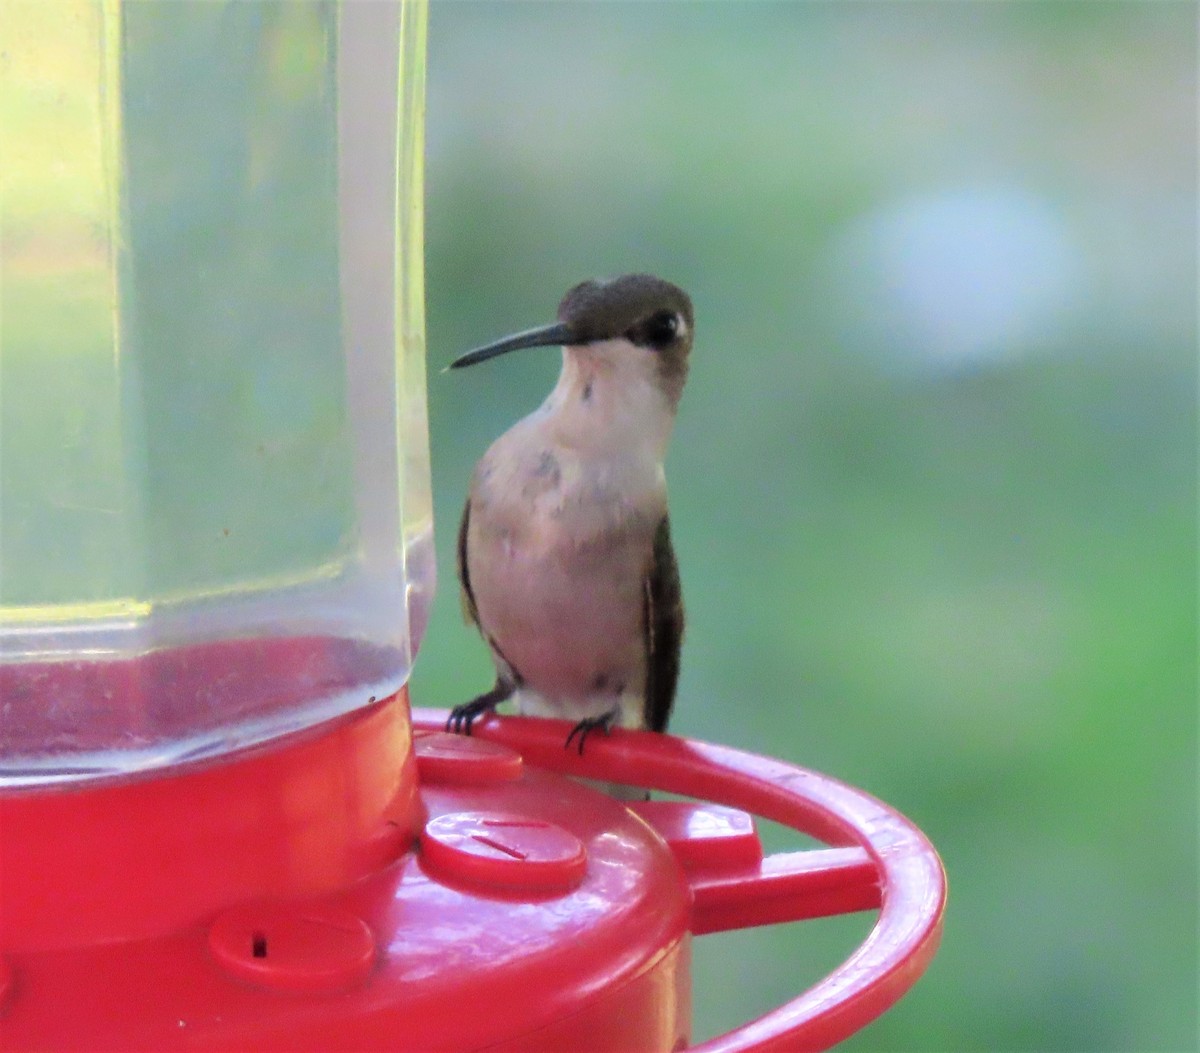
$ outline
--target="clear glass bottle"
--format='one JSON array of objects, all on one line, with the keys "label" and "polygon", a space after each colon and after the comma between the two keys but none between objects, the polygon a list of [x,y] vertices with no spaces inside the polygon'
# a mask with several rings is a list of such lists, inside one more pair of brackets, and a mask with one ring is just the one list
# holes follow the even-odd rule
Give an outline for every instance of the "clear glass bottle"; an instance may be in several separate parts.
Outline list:
[{"label": "clear glass bottle", "polygon": [[434,574],[425,395],[422,250],[425,0],[329,3],[264,0],[254,3],[3,0],[0,26],[0,788],[124,774],[227,753],[368,705],[403,686],[424,627]]}]

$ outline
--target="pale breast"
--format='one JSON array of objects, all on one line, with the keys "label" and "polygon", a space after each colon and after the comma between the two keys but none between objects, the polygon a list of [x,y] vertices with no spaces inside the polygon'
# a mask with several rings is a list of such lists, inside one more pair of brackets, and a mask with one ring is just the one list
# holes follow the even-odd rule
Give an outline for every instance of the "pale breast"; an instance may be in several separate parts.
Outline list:
[{"label": "pale breast", "polygon": [[523,434],[515,428],[495,444],[479,465],[473,485],[468,540],[469,574],[481,625],[519,675],[530,685],[551,696],[577,696],[594,692],[597,687],[639,689],[644,679],[643,582],[652,554],[654,532],[666,508],[661,466],[628,458],[581,457],[576,451],[539,444],[534,428]]}]

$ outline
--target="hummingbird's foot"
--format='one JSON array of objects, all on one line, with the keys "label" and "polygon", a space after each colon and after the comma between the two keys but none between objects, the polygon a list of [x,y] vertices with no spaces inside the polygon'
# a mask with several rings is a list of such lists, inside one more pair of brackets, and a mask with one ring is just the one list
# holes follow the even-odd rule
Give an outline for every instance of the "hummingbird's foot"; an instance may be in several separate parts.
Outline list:
[{"label": "hummingbird's foot", "polygon": [[492,712],[499,704],[507,700],[512,695],[512,687],[498,683],[495,687],[469,702],[453,707],[445,725],[445,731],[470,735],[475,721],[484,714]]},{"label": "hummingbird's foot", "polygon": [[568,736],[563,747],[569,749],[573,740],[578,736],[578,752],[581,757],[583,753],[585,741],[588,735],[597,729],[601,729],[607,737],[619,714],[619,710],[614,708],[598,717],[586,718],[577,723]]}]

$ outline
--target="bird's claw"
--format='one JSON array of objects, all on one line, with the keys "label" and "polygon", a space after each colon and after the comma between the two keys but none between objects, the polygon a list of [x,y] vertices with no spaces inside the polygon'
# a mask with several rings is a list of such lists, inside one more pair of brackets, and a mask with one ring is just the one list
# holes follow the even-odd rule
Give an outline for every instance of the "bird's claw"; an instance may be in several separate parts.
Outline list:
[{"label": "bird's claw", "polygon": [[598,717],[586,718],[577,723],[568,735],[564,745],[564,749],[569,749],[574,739],[578,736],[578,755],[583,756],[585,741],[588,735],[597,729],[601,729],[606,736],[610,733],[618,714],[616,710],[612,710]]},{"label": "bird's claw", "polygon": [[492,689],[463,704],[454,707],[451,711],[445,726],[447,732],[471,735],[474,723],[480,717],[492,711],[501,703],[509,699],[513,692],[514,684],[500,679]]},{"label": "bird's claw", "polygon": [[471,735],[473,726],[477,719],[495,709],[497,701],[485,695],[466,703],[454,707],[451,711],[445,726],[445,731],[457,734]]}]

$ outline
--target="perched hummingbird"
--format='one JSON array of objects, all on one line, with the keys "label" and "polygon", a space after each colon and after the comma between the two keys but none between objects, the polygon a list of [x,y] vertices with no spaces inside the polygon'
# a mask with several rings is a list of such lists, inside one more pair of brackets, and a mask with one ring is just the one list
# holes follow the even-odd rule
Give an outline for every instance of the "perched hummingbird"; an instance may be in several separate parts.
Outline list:
[{"label": "perched hummingbird", "polygon": [[477,717],[511,698],[520,714],[576,720],[565,744],[576,740],[581,754],[588,734],[598,728],[666,729],[677,684],[684,619],[678,570],[669,532],[664,459],[686,377],[693,336],[693,308],[687,293],[667,281],[643,273],[586,281],[570,289],[559,304],[556,323],[518,333],[463,355],[450,368],[466,367],[521,348],[563,345],[563,365],[557,384],[543,404],[496,440],[475,467],[458,537],[458,566],[465,617],[476,625],[490,649],[497,674],[494,688],[452,710],[447,728],[468,733]]}]

